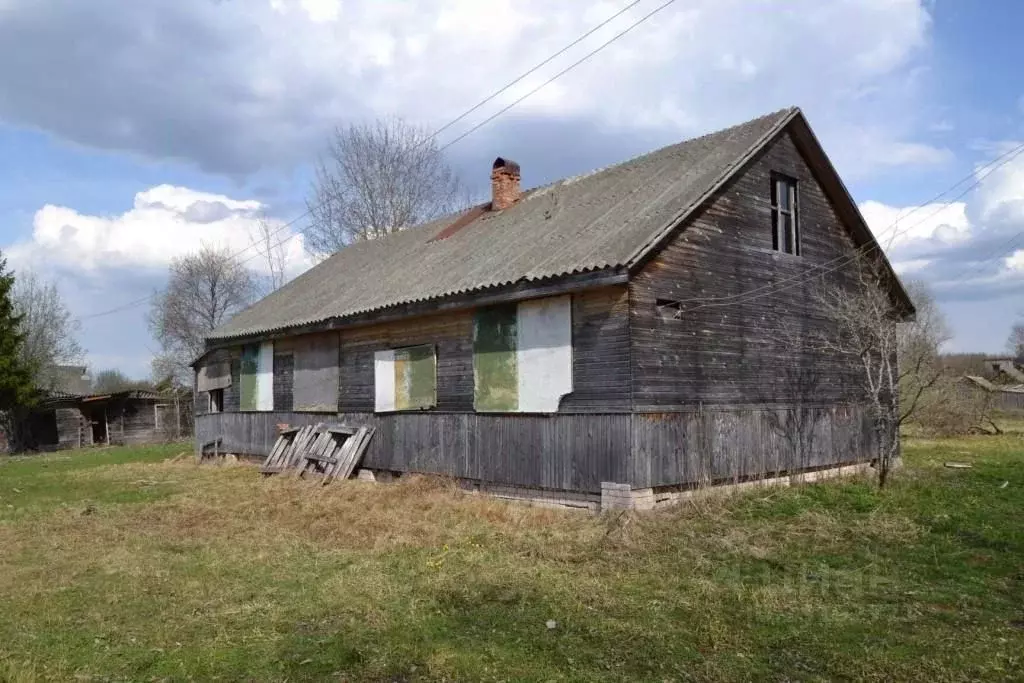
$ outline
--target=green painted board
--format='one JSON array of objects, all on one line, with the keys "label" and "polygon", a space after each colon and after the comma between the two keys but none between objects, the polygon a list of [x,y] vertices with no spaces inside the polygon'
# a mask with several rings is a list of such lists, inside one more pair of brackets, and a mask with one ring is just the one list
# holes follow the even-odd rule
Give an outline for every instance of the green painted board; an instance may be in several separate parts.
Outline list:
[{"label": "green painted board", "polygon": [[499,412],[516,411],[518,407],[517,326],[517,306],[513,304],[482,309],[476,312],[474,320],[474,342],[473,353],[474,365],[475,409],[479,411]]},{"label": "green painted board", "polygon": [[258,410],[257,393],[257,384],[259,349],[259,345],[246,345],[242,347],[240,371],[240,401],[239,410],[244,411],[254,411]]},{"label": "green painted board", "polygon": [[433,345],[414,346],[394,350],[395,392],[395,410],[416,410],[430,408],[436,406],[436,359]]}]

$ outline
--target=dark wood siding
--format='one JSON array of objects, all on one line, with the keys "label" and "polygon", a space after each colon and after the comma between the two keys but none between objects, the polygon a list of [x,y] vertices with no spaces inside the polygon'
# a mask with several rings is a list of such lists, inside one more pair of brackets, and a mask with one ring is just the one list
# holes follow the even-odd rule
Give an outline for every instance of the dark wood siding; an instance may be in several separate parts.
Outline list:
[{"label": "dark wood siding", "polygon": [[57,444],[57,449],[66,449],[92,445],[92,428],[89,420],[80,409],[73,407],[55,409]]},{"label": "dark wood siding", "polygon": [[240,351],[236,351],[230,361],[232,384],[224,390],[223,412],[238,412],[240,408],[240,390],[241,364]]},{"label": "dark wood siding", "polygon": [[266,456],[276,439],[277,424],[303,425],[335,420],[356,425],[370,424],[377,428],[361,466],[368,468],[393,471],[440,474],[495,483],[556,490],[599,492],[601,481],[625,481],[630,443],[630,415],[480,415],[468,413],[408,413],[377,415],[370,413],[319,414],[277,412],[223,413],[196,417],[196,443],[204,443],[221,437],[223,451]]},{"label": "dark wood siding", "polygon": [[801,405],[754,409],[716,409],[661,413],[640,413],[633,415],[629,483],[638,488],[693,484],[729,483],[870,460],[875,452],[875,441],[869,409],[863,406],[816,407]]},{"label": "dark wood siding", "polygon": [[637,488],[733,482],[869,460],[875,450],[868,411],[860,406],[817,407],[794,406],[746,410],[716,409],[666,413],[628,414],[485,415],[466,413],[408,413],[376,415],[371,413],[322,414],[289,412],[227,413],[199,416],[196,420],[197,444],[221,438],[223,451],[265,457],[277,437],[277,424],[298,426],[336,420],[353,425],[371,425],[377,428],[361,466],[372,469],[438,474],[493,483],[556,490],[599,492],[601,481],[628,483]]},{"label": "dark wood siding", "polygon": [[141,399],[126,399],[121,401],[114,401],[107,405],[107,425],[110,444],[119,445],[133,445],[159,442],[165,438],[163,431],[157,430],[155,400]]},{"label": "dark wood siding", "polygon": [[[372,412],[374,408],[374,353],[379,350],[423,344],[435,344],[437,353],[437,412],[474,412],[473,349],[473,311],[461,311],[344,330],[341,337],[340,410],[344,412]],[[560,413],[629,411],[629,336],[627,291],[625,287],[610,287],[573,294],[573,392],[561,400]]]},{"label": "dark wood siding", "polygon": [[423,344],[432,344],[436,347],[437,369],[437,411],[473,411],[472,330],[472,312],[463,311],[357,328],[341,331],[340,411],[345,412],[373,412],[375,396],[374,381],[374,355],[376,351]]},{"label": "dark wood siding", "polygon": [[561,400],[560,412],[599,412],[630,411],[630,390],[628,293],[626,287],[610,287],[574,295],[573,300],[573,392]]},{"label": "dark wood siding", "polygon": [[[634,407],[638,411],[688,410],[700,405],[757,406],[815,402],[823,405],[860,400],[855,367],[820,353],[804,352],[792,340],[793,334],[823,324],[814,314],[810,296],[820,284],[806,277],[810,266],[825,264],[854,251],[852,240],[789,137],[783,135],[713,200],[709,206],[642,268],[630,284],[632,358]],[[773,251],[769,177],[772,172],[781,172],[799,181],[800,257]],[[727,297],[774,284],[782,288],[769,295],[752,299],[747,295],[726,305],[715,305],[708,298]],[[658,312],[657,300],[681,301],[677,317]],[[825,276],[830,279],[842,278],[842,272]]]},{"label": "dark wood siding", "polygon": [[273,369],[273,405],[275,411],[291,411],[293,407],[293,392],[294,356],[290,353],[275,353]]}]

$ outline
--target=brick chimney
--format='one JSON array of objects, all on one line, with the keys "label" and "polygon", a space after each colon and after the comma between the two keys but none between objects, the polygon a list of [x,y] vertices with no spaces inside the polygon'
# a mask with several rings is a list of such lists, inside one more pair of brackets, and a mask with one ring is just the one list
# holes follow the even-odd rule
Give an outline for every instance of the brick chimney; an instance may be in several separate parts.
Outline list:
[{"label": "brick chimney", "polygon": [[506,209],[518,200],[520,196],[520,170],[519,163],[499,157],[494,162],[491,175],[492,185],[492,195],[491,210],[496,211]]}]

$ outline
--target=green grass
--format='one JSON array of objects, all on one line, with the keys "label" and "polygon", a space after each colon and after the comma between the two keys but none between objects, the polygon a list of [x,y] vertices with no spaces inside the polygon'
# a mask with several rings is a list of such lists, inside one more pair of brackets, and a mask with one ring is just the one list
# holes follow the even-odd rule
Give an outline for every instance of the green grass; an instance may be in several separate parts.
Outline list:
[{"label": "green grass", "polygon": [[[187,458],[173,459],[183,446],[96,451],[0,461],[0,681],[71,680],[652,680],[1022,680],[1024,674],[1024,440],[1019,432],[996,437],[906,441],[905,466],[883,492],[864,479],[768,490],[641,515],[599,515],[531,508],[468,496],[443,483],[414,477],[386,487],[353,481],[324,488],[287,478],[263,480],[249,467],[198,467]],[[972,469],[946,469],[949,460],[969,462]]]}]

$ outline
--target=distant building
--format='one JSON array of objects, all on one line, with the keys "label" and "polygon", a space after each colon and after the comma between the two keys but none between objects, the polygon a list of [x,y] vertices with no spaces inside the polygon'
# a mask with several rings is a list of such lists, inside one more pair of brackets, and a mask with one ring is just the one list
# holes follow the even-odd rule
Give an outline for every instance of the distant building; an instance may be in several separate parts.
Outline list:
[{"label": "distant building", "polygon": [[131,390],[102,394],[91,394],[92,379],[85,366],[63,365],[52,368],[45,376],[45,381],[51,388],[43,390],[43,397],[20,425],[21,435],[20,440],[25,450],[48,451],[99,445],[124,445],[158,443],[190,434],[192,396],[176,399],[152,391]]}]

